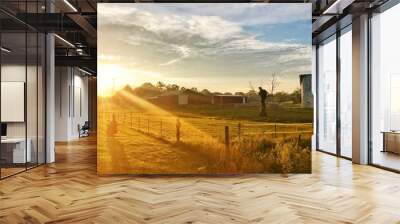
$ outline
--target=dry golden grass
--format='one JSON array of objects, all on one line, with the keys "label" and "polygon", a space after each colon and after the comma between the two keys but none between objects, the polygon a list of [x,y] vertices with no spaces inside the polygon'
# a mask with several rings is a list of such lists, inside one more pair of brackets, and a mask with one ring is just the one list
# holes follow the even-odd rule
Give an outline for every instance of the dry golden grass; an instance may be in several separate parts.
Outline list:
[{"label": "dry golden grass", "polygon": [[[269,173],[311,173],[311,143],[312,123],[272,123],[218,118],[199,115],[178,117],[169,112],[136,98],[132,99],[141,102],[122,107],[109,103],[99,105],[98,128],[98,173],[103,174],[200,174]],[[178,142],[177,134],[178,128],[180,137]],[[229,133],[225,133],[227,127]],[[228,137],[229,143],[225,142]]]}]

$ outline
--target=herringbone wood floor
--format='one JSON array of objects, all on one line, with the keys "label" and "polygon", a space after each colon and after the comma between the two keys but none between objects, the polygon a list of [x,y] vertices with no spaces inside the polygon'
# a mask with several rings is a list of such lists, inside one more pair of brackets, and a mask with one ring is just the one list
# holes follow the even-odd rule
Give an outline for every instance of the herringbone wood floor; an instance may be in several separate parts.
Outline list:
[{"label": "herringbone wood floor", "polygon": [[373,167],[353,165],[348,161],[317,152],[313,153],[313,175],[248,175],[221,177],[144,177],[123,176],[101,177],[96,175],[96,143],[94,138],[87,138],[81,141],[57,145],[57,163],[40,167],[10,178],[0,181],[0,223],[211,223],[386,223],[400,223],[400,175],[381,170]]}]

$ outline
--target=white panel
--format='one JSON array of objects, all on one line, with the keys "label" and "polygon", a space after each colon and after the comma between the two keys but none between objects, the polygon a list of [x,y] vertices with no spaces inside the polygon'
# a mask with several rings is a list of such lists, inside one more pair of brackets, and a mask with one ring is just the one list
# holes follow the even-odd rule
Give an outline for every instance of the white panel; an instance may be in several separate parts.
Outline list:
[{"label": "white panel", "polygon": [[390,130],[400,130],[400,102],[398,98],[398,97],[400,93],[400,74],[391,74],[390,77],[390,105],[389,103],[390,111]]},{"label": "white panel", "polygon": [[[372,46],[371,63],[372,68],[371,77],[371,116],[372,152],[372,163],[394,169],[399,169],[397,158],[382,151],[384,147],[384,141],[385,137],[382,132],[394,130],[400,130],[400,105],[399,101],[400,87],[400,65],[399,61],[400,43],[399,45],[400,33],[397,27],[400,20],[400,4],[398,4],[380,14],[374,14],[371,20],[371,42]],[[389,143],[386,148],[392,148]]]},{"label": "white panel", "polygon": [[352,31],[350,30],[342,35],[340,38],[340,115],[341,139],[340,143],[341,155],[351,158],[352,156]]},{"label": "white panel", "polygon": [[330,41],[319,46],[318,51],[318,88],[318,100],[317,104],[319,109],[318,110],[318,149],[332,153],[336,153],[336,81],[336,39],[332,38]]},{"label": "white panel", "polygon": [[1,122],[24,122],[24,82],[1,82]]}]

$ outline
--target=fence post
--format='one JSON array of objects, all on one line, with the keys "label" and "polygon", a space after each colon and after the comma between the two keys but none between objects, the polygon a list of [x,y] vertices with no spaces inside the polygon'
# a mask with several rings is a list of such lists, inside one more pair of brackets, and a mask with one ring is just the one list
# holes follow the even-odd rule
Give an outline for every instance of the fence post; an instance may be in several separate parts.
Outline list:
[{"label": "fence post", "polygon": [[229,126],[225,126],[225,144],[228,149],[230,145],[229,130]]},{"label": "fence post", "polygon": [[180,128],[181,124],[179,118],[177,119],[176,128],[176,141],[179,142],[180,142]]},{"label": "fence post", "polygon": [[277,133],[277,124],[275,122],[275,129],[274,127],[275,131],[273,132],[275,132],[274,137],[276,137]]},{"label": "fence post", "polygon": [[299,134],[297,142],[297,147],[298,149],[299,145],[301,138],[301,134]]}]

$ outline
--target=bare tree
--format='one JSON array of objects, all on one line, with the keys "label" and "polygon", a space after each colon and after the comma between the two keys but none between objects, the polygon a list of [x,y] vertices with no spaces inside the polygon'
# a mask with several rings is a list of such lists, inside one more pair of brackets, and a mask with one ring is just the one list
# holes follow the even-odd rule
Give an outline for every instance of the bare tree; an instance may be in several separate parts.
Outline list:
[{"label": "bare tree", "polygon": [[274,94],[279,86],[280,83],[277,75],[275,74],[277,73],[273,73],[270,80],[269,79],[269,84],[268,84],[270,91],[270,95],[274,95]]},{"label": "bare tree", "polygon": [[251,81],[250,80],[249,85],[251,91],[255,91],[254,87]]}]

